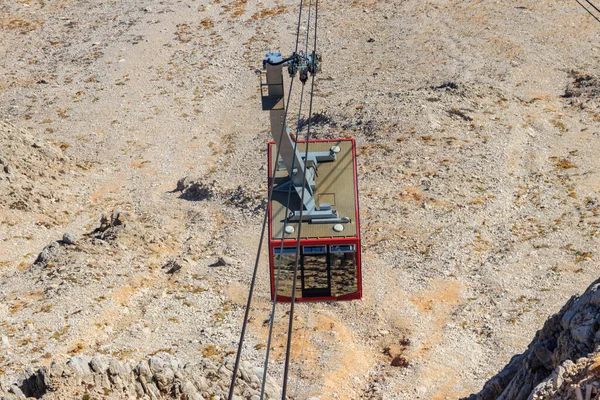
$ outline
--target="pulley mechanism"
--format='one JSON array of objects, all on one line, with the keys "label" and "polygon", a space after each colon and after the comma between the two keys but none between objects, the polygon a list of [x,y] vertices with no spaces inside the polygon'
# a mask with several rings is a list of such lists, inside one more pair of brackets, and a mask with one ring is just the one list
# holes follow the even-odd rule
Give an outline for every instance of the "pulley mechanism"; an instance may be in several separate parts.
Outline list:
[{"label": "pulley mechanism", "polygon": [[302,53],[298,53],[294,52],[290,57],[283,59],[281,53],[277,52],[267,53],[267,56],[263,62],[263,69],[266,69],[266,65],[268,64],[273,66],[284,65],[288,67],[288,72],[290,77],[294,78],[298,72],[299,74],[299,79],[304,85],[308,79],[309,75],[316,75],[321,70],[321,59],[320,55],[313,51],[311,54],[306,55]]}]

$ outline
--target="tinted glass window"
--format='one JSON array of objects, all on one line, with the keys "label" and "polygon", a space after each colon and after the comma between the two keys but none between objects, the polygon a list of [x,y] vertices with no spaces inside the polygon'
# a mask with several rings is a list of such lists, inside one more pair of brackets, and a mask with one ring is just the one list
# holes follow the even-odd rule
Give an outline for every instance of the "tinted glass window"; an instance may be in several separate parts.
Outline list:
[{"label": "tinted glass window", "polygon": [[[330,246],[304,246],[299,259],[298,272],[296,286],[296,298],[341,296],[358,292],[358,284],[355,245],[332,245]],[[277,280],[277,269],[280,264],[279,286],[277,292],[279,296],[292,297],[292,292],[294,265],[296,260],[296,247],[274,249],[274,270],[275,280]]]},{"label": "tinted glass window", "polygon": [[[277,276],[279,264],[281,269],[280,271],[277,295],[291,297],[292,295],[291,289],[293,282],[293,278],[294,266],[296,258],[296,248],[284,248],[282,252],[280,248],[275,249],[274,268],[275,284],[277,284]],[[298,271],[297,288],[300,288],[300,278],[299,280],[300,270]],[[296,296],[299,296],[300,292],[296,292]]]},{"label": "tinted glass window", "polygon": [[354,252],[355,246],[353,245],[333,245],[331,246],[330,247],[330,251],[333,252]]},{"label": "tinted glass window", "polygon": [[331,246],[330,251],[331,281],[331,294],[334,296],[340,296],[357,292],[358,288],[356,261],[356,252],[353,250],[354,246]]},{"label": "tinted glass window", "polygon": [[303,286],[303,296],[330,296],[329,283],[329,274],[327,262],[327,253],[321,254],[305,254],[303,257],[303,268],[302,272]]},{"label": "tinted glass window", "polygon": [[313,254],[326,253],[327,251],[327,247],[325,246],[304,246],[303,249],[304,254]]}]

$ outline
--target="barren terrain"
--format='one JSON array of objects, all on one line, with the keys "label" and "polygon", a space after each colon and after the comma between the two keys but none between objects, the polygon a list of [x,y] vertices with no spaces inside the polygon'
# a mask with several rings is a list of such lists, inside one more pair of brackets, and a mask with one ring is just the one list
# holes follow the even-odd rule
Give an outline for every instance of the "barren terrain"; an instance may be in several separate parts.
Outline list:
[{"label": "barren terrain", "polygon": [[[600,26],[573,1],[469,2],[398,0],[339,1],[319,2],[318,49],[323,55],[323,69],[316,81],[314,109],[319,115],[314,137],[354,137],[357,141],[363,251],[363,301],[297,305],[290,395],[297,399],[457,399],[476,392],[517,353],[523,352],[545,320],[596,278],[600,221],[600,80]],[[108,355],[127,361],[164,353],[186,362],[204,357],[221,360],[235,351],[261,226],[266,184],[266,144],[269,139],[268,114],[261,111],[256,73],[267,50],[293,51],[298,3],[288,0],[192,2],[55,0],[0,0],[0,195],[0,374],[7,377],[77,355]],[[244,358],[254,368],[262,367],[270,308],[266,254],[262,258]],[[288,306],[278,306],[271,375],[281,379]],[[204,199],[187,198],[176,190],[178,181],[188,175],[203,182],[212,194]],[[75,235],[75,241],[63,240],[63,233]]]}]

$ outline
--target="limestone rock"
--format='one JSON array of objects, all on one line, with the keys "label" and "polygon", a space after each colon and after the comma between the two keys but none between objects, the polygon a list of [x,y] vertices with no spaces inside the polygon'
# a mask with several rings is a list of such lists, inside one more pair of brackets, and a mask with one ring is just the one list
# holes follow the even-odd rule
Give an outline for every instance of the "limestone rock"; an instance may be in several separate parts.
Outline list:
[{"label": "limestone rock", "polygon": [[229,257],[225,256],[220,256],[215,262],[209,265],[210,267],[229,266],[236,264],[235,260]]},{"label": "limestone rock", "polygon": [[471,395],[467,400],[501,400],[558,399],[563,397],[544,397],[552,393],[557,393],[564,387],[567,380],[573,381],[576,369],[574,361],[582,365],[587,365],[584,360],[600,346],[600,286],[600,279],[598,279],[579,297],[573,296],[558,313],[549,318],[523,354],[514,356],[504,369],[488,381],[479,393]]},{"label": "limestone rock", "polygon": [[77,240],[77,238],[74,234],[68,233],[64,233],[63,235],[62,242],[65,244],[73,245],[76,244]]},{"label": "limestone rock", "polygon": [[[66,364],[52,363],[49,368],[42,368],[36,371],[30,370],[13,384],[7,384],[4,380],[0,381],[0,398],[15,399],[23,399],[33,397],[40,399],[77,398],[78,393],[86,392],[93,398],[104,398],[108,392],[111,399],[124,399],[135,398],[158,399],[177,398],[191,400],[203,400],[207,398],[227,398],[231,373],[232,359],[227,359],[224,365],[218,365],[209,359],[202,359],[198,363],[182,365],[178,359],[165,359],[158,357],[150,357],[137,363],[123,362],[117,359],[97,355],[92,358],[77,356],[70,359]],[[242,363],[236,384],[234,399],[249,399],[257,396],[257,376],[250,367]],[[280,390],[272,379],[268,379],[266,387],[266,399],[277,398]]]},{"label": "limestone rock", "polygon": [[53,254],[55,254],[57,249],[59,245],[58,242],[53,242],[44,247],[34,262],[34,264],[45,264],[49,261]]},{"label": "limestone rock", "polygon": [[94,372],[102,374],[104,374],[108,368],[108,366],[102,359],[102,358],[96,356],[92,358],[90,362],[90,366]]},{"label": "limestone rock", "polygon": [[66,364],[70,366],[75,370],[77,374],[82,375],[89,375],[93,372],[90,368],[90,364],[91,360],[89,358],[82,356],[77,356],[70,359]]}]

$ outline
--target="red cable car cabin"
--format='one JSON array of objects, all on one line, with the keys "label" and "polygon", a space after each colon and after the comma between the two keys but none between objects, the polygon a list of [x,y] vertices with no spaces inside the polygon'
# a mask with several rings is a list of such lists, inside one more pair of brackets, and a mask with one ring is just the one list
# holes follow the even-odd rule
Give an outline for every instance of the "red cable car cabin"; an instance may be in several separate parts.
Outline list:
[{"label": "red cable car cabin", "polygon": [[[321,209],[329,207],[347,221],[343,223],[318,221],[318,220],[304,221],[300,229],[300,248],[295,296],[296,301],[327,301],[360,299],[362,294],[359,216],[355,143],[353,139],[337,139],[309,141],[309,152],[324,153],[335,150],[336,154],[336,161],[319,163],[315,176],[315,188],[312,195]],[[288,191],[275,189],[268,207],[269,235],[269,256],[271,296],[274,300],[278,267],[280,263],[280,275],[276,301],[291,301],[293,276],[296,255],[299,222],[288,218],[286,223],[286,206],[288,199]],[[290,180],[288,172],[280,159],[275,170],[276,143],[272,142],[268,144],[269,187],[281,185]],[[288,212],[301,209],[302,205],[298,193],[292,189],[289,198],[290,203]],[[305,142],[299,140],[298,149],[304,151]]]}]

